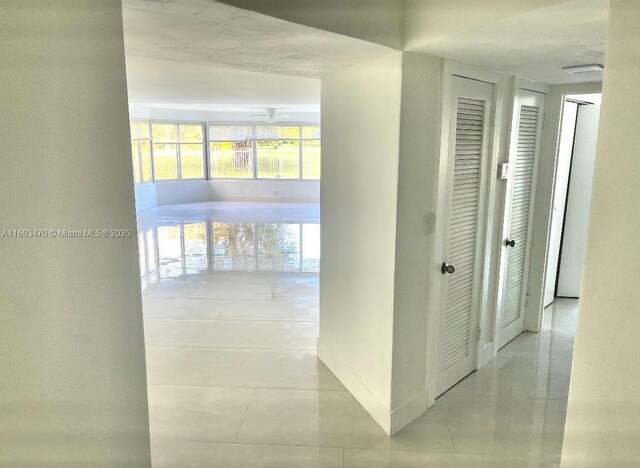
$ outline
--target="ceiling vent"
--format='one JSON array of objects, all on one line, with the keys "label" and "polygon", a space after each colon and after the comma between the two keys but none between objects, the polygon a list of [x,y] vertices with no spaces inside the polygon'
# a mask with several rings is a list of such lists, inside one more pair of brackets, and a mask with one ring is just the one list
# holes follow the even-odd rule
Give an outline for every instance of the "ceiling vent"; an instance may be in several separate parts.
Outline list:
[{"label": "ceiling vent", "polygon": [[570,74],[578,74],[589,73],[602,72],[604,69],[603,65],[597,64],[585,64],[587,65],[582,65],[563,67],[563,71]]}]

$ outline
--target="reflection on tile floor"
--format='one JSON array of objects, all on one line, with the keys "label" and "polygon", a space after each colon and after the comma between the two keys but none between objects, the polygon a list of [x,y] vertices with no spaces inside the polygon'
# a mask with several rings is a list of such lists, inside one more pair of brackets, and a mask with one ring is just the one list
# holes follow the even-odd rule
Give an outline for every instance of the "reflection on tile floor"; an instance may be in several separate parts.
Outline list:
[{"label": "reflection on tile floor", "polygon": [[166,207],[145,214],[139,221],[143,290],[153,467],[300,467],[345,468],[559,466],[578,301],[557,299],[545,312],[541,334],[524,333],[503,348],[495,360],[462,381],[437,400],[436,405],[392,438],[387,437],[334,376],[315,356],[315,342],[318,332],[319,211],[317,205],[226,203],[205,203]]}]

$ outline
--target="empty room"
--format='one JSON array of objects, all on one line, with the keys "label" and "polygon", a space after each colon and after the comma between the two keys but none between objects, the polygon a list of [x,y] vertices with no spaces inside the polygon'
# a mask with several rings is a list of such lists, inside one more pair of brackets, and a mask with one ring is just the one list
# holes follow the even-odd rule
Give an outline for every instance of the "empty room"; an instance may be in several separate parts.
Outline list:
[{"label": "empty room", "polygon": [[638,183],[640,4],[632,0],[322,0],[59,0],[5,0],[0,6],[0,132],[2,167],[0,201],[0,467],[387,467],[631,467],[640,464],[638,309]]}]

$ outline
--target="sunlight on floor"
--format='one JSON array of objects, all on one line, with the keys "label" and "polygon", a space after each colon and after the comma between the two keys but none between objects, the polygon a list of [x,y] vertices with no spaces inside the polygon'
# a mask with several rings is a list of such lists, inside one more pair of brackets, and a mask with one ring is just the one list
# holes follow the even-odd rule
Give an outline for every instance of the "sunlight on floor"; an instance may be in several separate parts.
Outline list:
[{"label": "sunlight on floor", "polygon": [[437,400],[436,405],[391,439],[386,435],[314,354],[318,328],[319,211],[317,205],[226,203],[204,203],[161,208],[158,212],[140,220],[141,255],[153,462],[155,467],[373,467],[462,466],[556,466],[561,450],[578,301],[559,299],[545,311],[543,331],[538,334],[524,333],[502,349],[495,360],[462,381]]}]

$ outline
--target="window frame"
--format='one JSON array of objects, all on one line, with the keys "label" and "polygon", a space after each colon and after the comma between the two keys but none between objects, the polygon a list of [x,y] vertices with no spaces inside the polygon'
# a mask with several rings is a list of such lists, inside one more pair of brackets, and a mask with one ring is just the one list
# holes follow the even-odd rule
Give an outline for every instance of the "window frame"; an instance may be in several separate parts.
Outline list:
[{"label": "window frame", "polygon": [[[132,144],[135,143],[138,149],[137,163],[140,176],[140,182],[134,182],[134,185],[146,184],[155,182],[154,164],[153,157],[153,145],[151,121],[149,119],[132,117],[130,119],[130,130],[135,124],[136,128],[139,123],[146,123],[149,131],[149,137],[141,138],[136,129],[136,136],[130,131],[130,139]],[[141,144],[144,140],[149,142],[149,151],[151,160],[150,163],[150,176],[149,180],[144,180],[144,168],[142,156]]]},{"label": "window frame", "polygon": [[[303,142],[308,141],[321,141],[321,138],[303,138],[303,128],[308,127],[316,127],[320,128],[320,124],[306,123],[288,123],[284,122],[275,124],[266,123],[230,122],[219,122],[207,121],[205,127],[207,138],[207,151],[209,166],[207,175],[209,180],[253,180],[276,181],[319,181],[321,178],[305,178],[303,167]],[[232,177],[213,177],[211,173],[212,165],[211,167],[210,143],[219,142],[229,142],[233,140],[215,140],[210,138],[210,127],[232,127],[234,126],[252,127],[251,138],[246,140],[251,141],[253,150],[253,171],[252,178]],[[298,177],[294,178],[284,178],[262,177],[258,177],[258,141],[298,141]],[[257,127],[296,127],[300,130],[298,138],[257,138]]]},{"label": "window frame", "polygon": [[[191,181],[208,180],[208,166],[209,156],[207,138],[208,138],[206,122],[194,120],[171,120],[153,119],[149,121],[150,128],[151,151],[153,171],[152,170],[154,183],[171,183],[181,181]],[[203,177],[183,179],[182,174],[181,143],[180,139],[180,125],[187,125],[200,126],[202,130],[202,142],[186,142],[183,144],[201,144],[203,148],[202,160],[203,164]],[[160,144],[176,145],[176,150],[177,178],[173,179],[168,179],[156,180],[155,175],[155,162],[153,148],[155,143]],[[162,125],[172,125],[175,127],[176,137],[176,141],[156,141],[153,137],[153,124]]]},{"label": "window frame", "polygon": [[[130,129],[133,124],[138,125],[142,122],[149,126],[149,138],[140,138],[136,128],[136,137],[131,133],[131,142],[136,144],[138,149],[137,165],[140,175],[140,182],[134,181],[134,185],[152,183],[174,183],[179,181],[224,180],[239,180],[248,181],[253,180],[276,181],[319,181],[321,177],[315,178],[305,178],[304,163],[304,142],[311,141],[319,141],[321,150],[321,137],[315,138],[304,138],[303,133],[304,128],[317,127],[321,131],[319,123],[291,123],[281,122],[272,124],[264,122],[227,122],[169,119],[155,119],[130,117]],[[252,170],[251,177],[213,177],[212,170],[211,144],[217,142],[233,142],[237,140],[216,140],[211,138],[210,127],[234,127],[232,126],[251,127],[251,137],[241,141],[250,141],[252,148]],[[298,178],[258,177],[258,141],[298,141]],[[202,130],[202,142],[187,142],[183,144],[201,144],[203,148],[203,177],[183,179],[182,172],[182,161],[180,133],[180,125],[198,125]],[[176,145],[176,178],[158,180],[156,176],[154,144]],[[297,127],[299,132],[298,138],[257,138],[257,127]],[[153,135],[153,124],[162,125],[174,125],[176,137],[175,141],[154,140]],[[142,141],[148,141],[151,161],[149,180],[144,180],[144,174],[141,145]]]}]

